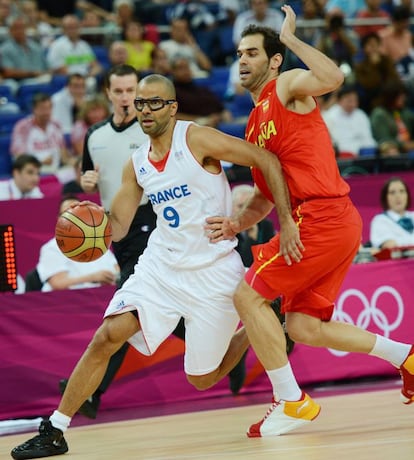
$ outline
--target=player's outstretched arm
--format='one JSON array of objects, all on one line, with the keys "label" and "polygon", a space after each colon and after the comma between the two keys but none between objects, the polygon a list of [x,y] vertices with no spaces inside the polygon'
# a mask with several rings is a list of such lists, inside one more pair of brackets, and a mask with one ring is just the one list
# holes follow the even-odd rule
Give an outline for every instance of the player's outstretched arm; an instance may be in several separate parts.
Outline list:
[{"label": "player's outstretched arm", "polygon": [[131,158],[124,167],[121,186],[114,198],[111,205],[110,214],[110,218],[112,226],[112,237],[113,241],[118,241],[126,235],[128,231],[134,216],[140,203],[143,191],[136,181],[136,177],[133,166]]},{"label": "player's outstretched arm", "polygon": [[[188,132],[188,144],[191,150],[202,165],[209,159],[222,160],[244,166],[253,166],[261,170],[269,188],[272,193],[280,225],[280,249],[287,263],[291,265],[292,259],[299,262],[302,257],[303,246],[300,240],[299,231],[293,219],[288,190],[283,175],[280,163],[276,156],[264,149],[240,139],[225,134],[215,129],[206,127],[192,126]],[[251,227],[257,220],[260,213],[255,214],[256,221],[251,221],[253,214],[247,209],[240,219],[241,227],[238,231]]]}]

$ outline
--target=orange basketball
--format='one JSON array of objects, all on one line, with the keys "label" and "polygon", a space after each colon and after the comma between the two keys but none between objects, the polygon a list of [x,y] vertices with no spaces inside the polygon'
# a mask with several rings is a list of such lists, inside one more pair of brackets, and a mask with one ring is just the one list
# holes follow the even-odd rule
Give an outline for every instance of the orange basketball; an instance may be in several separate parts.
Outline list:
[{"label": "orange basketball", "polygon": [[58,218],[55,230],[55,238],[60,249],[65,256],[73,260],[81,262],[89,262],[100,258],[108,249],[111,243],[112,230],[108,217],[103,210],[95,205],[89,204],[71,208],[62,213]]}]

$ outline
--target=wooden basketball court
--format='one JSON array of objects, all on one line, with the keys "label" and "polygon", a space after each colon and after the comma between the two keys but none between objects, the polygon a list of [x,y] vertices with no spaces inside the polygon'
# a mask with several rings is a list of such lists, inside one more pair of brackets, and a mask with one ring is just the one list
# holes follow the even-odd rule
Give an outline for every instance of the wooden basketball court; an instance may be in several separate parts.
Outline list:
[{"label": "wooden basketball court", "polygon": [[[267,405],[260,405],[191,413],[85,426],[70,429],[66,435],[70,450],[62,459],[85,460],[198,460],[236,459],[273,460],[406,460],[414,458],[414,407],[400,404],[398,390],[398,389],[368,392],[317,398],[323,408],[318,418],[307,426],[285,435],[273,438],[250,439],[245,436],[245,429],[263,416],[267,409]],[[0,437],[0,459],[7,459],[11,448],[29,438],[32,434],[20,434],[11,436]]]}]

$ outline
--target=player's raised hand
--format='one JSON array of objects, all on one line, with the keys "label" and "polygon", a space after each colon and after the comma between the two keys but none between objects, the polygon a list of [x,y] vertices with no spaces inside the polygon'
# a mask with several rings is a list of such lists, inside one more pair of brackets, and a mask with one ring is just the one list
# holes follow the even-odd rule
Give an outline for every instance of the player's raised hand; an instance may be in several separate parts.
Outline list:
[{"label": "player's raised hand", "polygon": [[282,5],[281,10],[286,14],[283,22],[280,33],[280,39],[283,44],[285,40],[289,36],[294,35],[296,28],[296,15],[294,11],[291,6],[287,5]]}]

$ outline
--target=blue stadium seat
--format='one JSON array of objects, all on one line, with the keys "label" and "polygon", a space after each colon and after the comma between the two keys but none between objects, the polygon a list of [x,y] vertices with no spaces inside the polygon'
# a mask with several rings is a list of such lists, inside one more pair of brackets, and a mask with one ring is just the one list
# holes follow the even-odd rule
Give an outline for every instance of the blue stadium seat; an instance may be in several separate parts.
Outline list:
[{"label": "blue stadium seat", "polygon": [[13,99],[13,94],[11,90],[10,86],[4,84],[0,84],[0,97],[6,97],[8,100]]},{"label": "blue stadium seat", "polygon": [[219,130],[227,134],[244,139],[246,125],[243,123],[219,123],[218,127],[217,125],[218,130]]},{"label": "blue stadium seat", "polygon": [[232,114],[234,118],[248,116],[254,105],[250,94],[247,93],[242,95],[235,95],[232,100],[226,103],[226,107]]},{"label": "blue stadium seat", "polygon": [[25,112],[21,112],[17,113],[0,113],[0,136],[9,135],[10,135],[14,126],[16,122],[23,118],[27,115]]},{"label": "blue stadium seat", "polygon": [[52,95],[54,91],[54,86],[50,83],[40,83],[36,84],[22,84],[19,89],[16,96],[19,105],[23,111],[31,111],[32,105],[32,100],[33,96],[37,93],[44,93]]},{"label": "blue stadium seat", "polygon": [[57,92],[63,88],[65,86],[66,86],[68,80],[68,76],[66,75],[54,75],[52,78],[51,83],[50,83],[52,87],[53,93]]},{"label": "blue stadium seat", "polygon": [[236,52],[236,48],[233,42],[233,27],[229,25],[227,26],[221,26],[218,31],[219,44],[221,53],[225,56],[234,57]]},{"label": "blue stadium seat", "polygon": [[110,63],[108,53],[108,49],[106,46],[100,45],[95,45],[91,47],[93,48],[92,49],[95,54],[97,60],[105,70],[109,69],[110,65]]},{"label": "blue stadium seat", "polygon": [[213,66],[211,70],[209,77],[209,80],[213,82],[217,82],[221,83],[225,82],[226,84],[228,83],[229,75],[229,67],[225,66]]},{"label": "blue stadium seat", "polygon": [[11,175],[12,165],[12,160],[10,152],[11,135],[0,135],[0,177],[8,177]]}]

